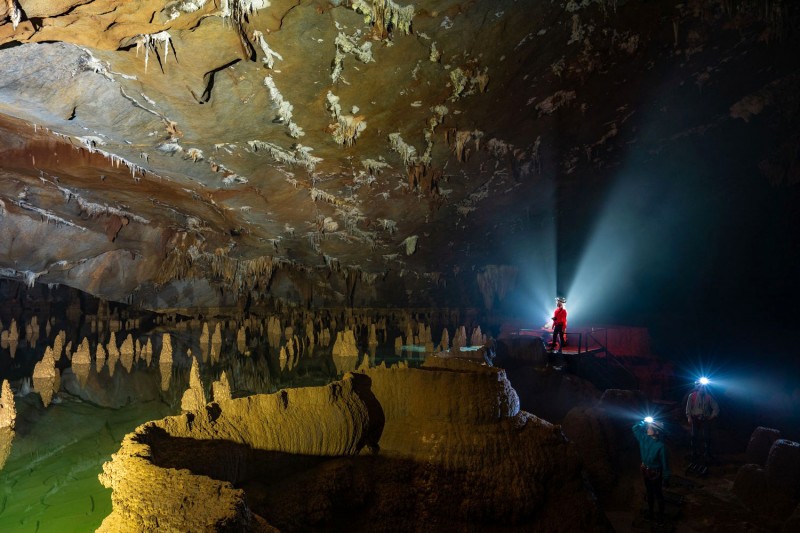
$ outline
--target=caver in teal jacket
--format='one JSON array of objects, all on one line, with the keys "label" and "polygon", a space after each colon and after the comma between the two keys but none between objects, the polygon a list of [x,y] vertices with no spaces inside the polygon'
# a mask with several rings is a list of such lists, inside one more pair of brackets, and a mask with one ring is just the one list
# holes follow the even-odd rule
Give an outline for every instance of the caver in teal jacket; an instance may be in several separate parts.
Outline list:
[{"label": "caver in teal jacket", "polygon": [[653,438],[647,434],[647,423],[643,421],[633,425],[632,430],[639,443],[641,459],[643,464],[648,468],[653,469],[661,469],[664,480],[668,480],[670,476],[670,470],[669,470],[665,447],[662,440]]}]

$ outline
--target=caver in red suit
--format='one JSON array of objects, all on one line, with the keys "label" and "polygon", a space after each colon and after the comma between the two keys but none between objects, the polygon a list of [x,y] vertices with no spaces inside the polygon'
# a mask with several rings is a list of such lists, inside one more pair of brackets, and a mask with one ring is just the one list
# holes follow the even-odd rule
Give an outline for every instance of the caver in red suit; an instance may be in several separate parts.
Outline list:
[{"label": "caver in red suit", "polygon": [[567,301],[563,298],[557,298],[557,307],[554,312],[553,321],[553,336],[550,346],[551,350],[555,350],[556,342],[558,338],[559,353],[561,352],[566,343],[567,311],[564,306]]}]

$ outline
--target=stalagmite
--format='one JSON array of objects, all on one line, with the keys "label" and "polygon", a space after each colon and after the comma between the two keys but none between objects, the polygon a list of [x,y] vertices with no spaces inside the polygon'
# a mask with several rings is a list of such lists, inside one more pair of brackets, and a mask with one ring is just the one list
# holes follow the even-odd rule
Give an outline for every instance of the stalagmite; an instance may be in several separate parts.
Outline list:
[{"label": "stalagmite", "polygon": [[282,332],[281,331],[281,326],[279,320],[274,316],[270,316],[268,323],[267,333],[269,346],[274,348],[279,346]]},{"label": "stalagmite", "polygon": [[8,341],[19,341],[19,334],[16,322],[16,320],[12,318],[12,320],[8,332]]},{"label": "stalagmite", "polygon": [[482,346],[485,342],[485,338],[482,333],[479,325],[472,331],[470,338],[470,346]]},{"label": "stalagmite", "polygon": [[49,405],[53,396],[53,390],[56,379],[57,371],[55,367],[55,362],[52,349],[48,347],[45,352],[43,359],[35,364],[33,375],[33,381],[34,391],[40,394],[43,403],[46,408]]},{"label": "stalagmite", "polygon": [[85,386],[91,366],[91,357],[88,339],[84,338],[71,360],[71,367],[78,380],[81,387]]},{"label": "stalagmite", "polygon": [[152,341],[149,337],[144,349],[144,355],[147,368],[151,365],[152,361],[153,351]]},{"label": "stalagmite", "polygon": [[120,358],[122,365],[128,373],[130,372],[133,364],[134,356],[133,339],[131,334],[129,333],[126,338],[123,342],[120,348]]},{"label": "stalagmite", "polygon": [[288,358],[288,357],[284,346],[280,348],[279,357],[279,365],[282,372],[286,367]]},{"label": "stalagmite", "polygon": [[232,397],[231,389],[226,371],[223,371],[219,380],[212,383],[211,392],[213,402],[220,402],[226,400],[230,400]]},{"label": "stalagmite", "polygon": [[12,319],[11,324],[8,331],[8,347],[10,351],[10,355],[13,360],[15,356],[18,345],[19,338],[19,334],[16,323],[15,319]]},{"label": "stalagmite", "polygon": [[447,328],[444,328],[443,330],[441,339],[440,344],[440,350],[443,351],[448,351],[450,347],[449,344],[450,344],[449,335]]},{"label": "stalagmite", "polygon": [[211,339],[211,359],[212,363],[218,363],[221,353],[221,344],[222,344],[221,327],[219,321],[215,326],[215,329]]},{"label": "stalagmite", "polygon": [[368,345],[373,346],[378,344],[376,329],[375,324],[370,324],[369,328]]},{"label": "stalagmite", "polygon": [[200,376],[199,365],[197,358],[192,358],[192,365],[190,371],[190,380],[189,387],[184,393],[181,402],[181,410],[184,412],[191,412],[198,413],[202,412],[207,402],[205,396]]},{"label": "stalagmite", "polygon": [[[8,380],[3,380],[0,392],[0,429],[6,428],[15,429],[16,411],[13,393]],[[2,462],[1,455],[3,454],[0,451],[0,467]]]},{"label": "stalagmite", "polygon": [[199,340],[199,344],[201,352],[202,361],[207,363],[209,352],[209,332],[208,323],[204,322],[202,326],[202,331]]},{"label": "stalagmite", "polygon": [[466,346],[466,332],[464,326],[460,326],[456,331],[453,338],[451,351],[453,354],[457,354],[461,348]]},{"label": "stalagmite", "polygon": [[245,326],[241,326],[237,333],[237,349],[240,354],[245,355],[249,355],[249,351],[247,349]]},{"label": "stalagmite", "polygon": [[102,370],[106,362],[106,353],[102,345],[98,342],[96,352],[96,372],[100,373]]},{"label": "stalagmite", "polygon": [[168,364],[172,366],[173,360],[173,351],[171,343],[171,337],[169,333],[164,333],[162,337],[162,348],[159,357],[159,364],[160,366]]},{"label": "stalagmite", "polygon": [[337,333],[337,337],[332,350],[332,355],[337,356],[358,357],[358,348],[356,344],[355,338],[352,330],[348,328]]},{"label": "stalagmite", "polygon": [[172,362],[166,363],[166,364],[159,362],[159,369],[161,377],[161,390],[165,392],[168,390],[172,375]]},{"label": "stalagmite", "polygon": [[116,338],[115,333],[113,330],[110,335],[109,341],[107,345],[108,360],[107,362],[110,376],[113,377],[116,367],[118,361],[120,356],[119,350],[116,343]]},{"label": "stalagmite", "polygon": [[328,328],[323,328],[320,334],[320,344],[321,346],[326,347],[330,345],[331,336],[330,331]]}]

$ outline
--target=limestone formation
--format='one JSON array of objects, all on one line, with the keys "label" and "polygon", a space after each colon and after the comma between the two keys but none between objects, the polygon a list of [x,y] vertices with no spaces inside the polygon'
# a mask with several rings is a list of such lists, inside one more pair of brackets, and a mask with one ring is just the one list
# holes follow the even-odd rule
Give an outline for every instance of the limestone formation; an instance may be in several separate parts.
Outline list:
[{"label": "limestone formation", "polygon": [[[275,452],[319,457],[334,456],[351,456],[359,452],[371,435],[369,396],[362,398],[363,379],[348,375],[344,380],[322,387],[284,390],[274,394],[221,401],[211,417],[195,417],[186,414],[144,424],[124,438],[121,449],[103,466],[100,482],[112,490],[113,513],[106,518],[98,532],[139,530],[196,531],[216,530],[247,531],[253,527],[251,513],[246,506],[244,492],[231,486],[260,468],[258,464]],[[182,470],[174,470],[153,460],[151,449],[177,452],[174,460],[166,460]],[[225,447],[205,447],[201,443],[209,438]],[[190,438],[195,442],[181,452],[180,441]],[[209,462],[209,454],[222,453],[219,459]]]},{"label": "limestone formation", "polygon": [[237,336],[237,349],[239,353],[245,355],[250,355],[247,349],[246,334],[244,326],[242,326],[238,329]]},{"label": "limestone formation", "polygon": [[486,342],[485,336],[482,334],[480,326],[477,326],[472,332],[470,338],[470,346],[483,346]]},{"label": "limestone formation", "polygon": [[453,359],[426,361],[424,369],[379,367],[344,376],[344,380],[322,387],[289,390],[208,404],[204,416],[186,414],[144,424],[124,438],[121,449],[104,466],[100,481],[112,490],[113,511],[98,531],[143,530],[155,528],[180,531],[213,530],[313,529],[338,524],[336,516],[346,517],[348,530],[389,530],[402,522],[404,530],[477,530],[608,531],[612,530],[584,488],[579,462],[558,428],[519,409],[518,400],[503,371]]},{"label": "limestone formation", "polygon": [[57,381],[57,377],[58,371],[55,367],[55,362],[52,348],[48,347],[45,352],[43,359],[35,364],[33,375],[33,381],[34,391],[39,394],[45,407],[48,407],[53,397],[54,387]]},{"label": "limestone formation", "polygon": [[159,366],[173,365],[173,353],[171,341],[171,337],[169,333],[164,333],[162,337],[162,346],[161,351],[159,357]]},{"label": "limestone formation", "polygon": [[335,357],[358,357],[358,348],[356,344],[355,338],[352,330],[348,328],[343,331],[337,332],[337,337],[332,349],[332,355]]},{"label": "limestone formation", "polygon": [[285,370],[287,365],[288,359],[287,351],[285,346],[281,346],[279,352],[279,366],[281,371]]},{"label": "limestone formation", "polygon": [[163,363],[159,362],[159,366],[158,366],[161,378],[161,390],[165,392],[168,391],[172,376],[172,370],[173,366],[171,362]]},{"label": "limestone formation", "polygon": [[449,334],[447,328],[444,328],[443,330],[439,347],[439,350],[444,351],[448,351],[450,348],[450,343]]},{"label": "limestone formation", "polygon": [[10,454],[12,443],[15,433],[16,412],[13,393],[7,380],[3,380],[0,392],[0,470],[2,470]]},{"label": "limestone formation", "polygon": [[458,353],[461,348],[466,346],[466,331],[464,326],[460,326],[456,331],[452,340],[451,353]]},{"label": "limestone formation", "polygon": [[106,355],[105,350],[102,345],[98,342],[96,350],[96,372],[100,373],[105,365],[106,363]]},{"label": "limestone formation", "polygon": [[206,402],[205,394],[200,376],[199,365],[197,358],[192,358],[192,365],[190,371],[190,380],[189,387],[184,393],[181,402],[181,410],[184,412],[192,412],[199,413],[205,408]]},{"label": "limestone formation", "polygon": [[226,400],[232,399],[232,393],[226,371],[223,371],[219,380],[212,383],[211,392],[212,400],[215,402],[220,403]]},{"label": "limestone formation", "polygon": [[204,322],[202,327],[202,331],[199,340],[199,344],[201,352],[201,356],[204,363],[207,362],[209,353],[209,346],[210,336],[209,332],[208,323]]},{"label": "limestone formation", "polygon": [[120,347],[119,351],[120,353],[120,360],[122,365],[128,373],[130,372],[133,365],[134,357],[134,347],[132,335],[129,333],[125,340]]},{"label": "limestone formation", "polygon": [[2,387],[0,390],[0,429],[7,428],[14,429],[16,418],[16,411],[13,393],[8,380],[2,380]]},{"label": "limestone formation", "polygon": [[15,434],[14,430],[9,427],[0,427],[0,470],[1,472],[11,452],[12,444]]},{"label": "limestone formation", "polygon": [[218,321],[215,326],[214,332],[211,339],[211,359],[212,363],[218,363],[221,352],[222,339],[221,332],[221,327]]},{"label": "limestone formation", "polygon": [[146,344],[145,343],[144,353],[146,364],[146,366],[150,366],[152,362],[153,350],[152,341],[149,337]]},{"label": "limestone formation", "polygon": [[73,372],[77,377],[81,387],[85,386],[91,367],[91,358],[88,338],[84,338],[71,360],[71,367]]},{"label": "limestone formation", "polygon": [[120,357],[120,352],[118,347],[116,339],[116,334],[113,329],[110,334],[109,341],[107,345],[107,352],[108,356],[107,363],[110,377],[113,377],[115,371]]}]

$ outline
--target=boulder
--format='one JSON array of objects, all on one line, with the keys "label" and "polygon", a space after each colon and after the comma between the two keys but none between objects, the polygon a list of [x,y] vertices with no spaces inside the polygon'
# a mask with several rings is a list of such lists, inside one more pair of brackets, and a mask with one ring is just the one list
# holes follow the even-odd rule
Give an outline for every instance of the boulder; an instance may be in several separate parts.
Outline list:
[{"label": "boulder", "polygon": [[774,442],[780,438],[780,430],[759,426],[753,432],[748,443],[746,451],[748,463],[760,465],[762,466],[766,464],[767,459],[770,449]]},{"label": "boulder", "polygon": [[784,439],[778,439],[773,444],[769,451],[766,468],[768,482],[771,487],[785,493],[792,498],[800,498],[800,443]]}]

